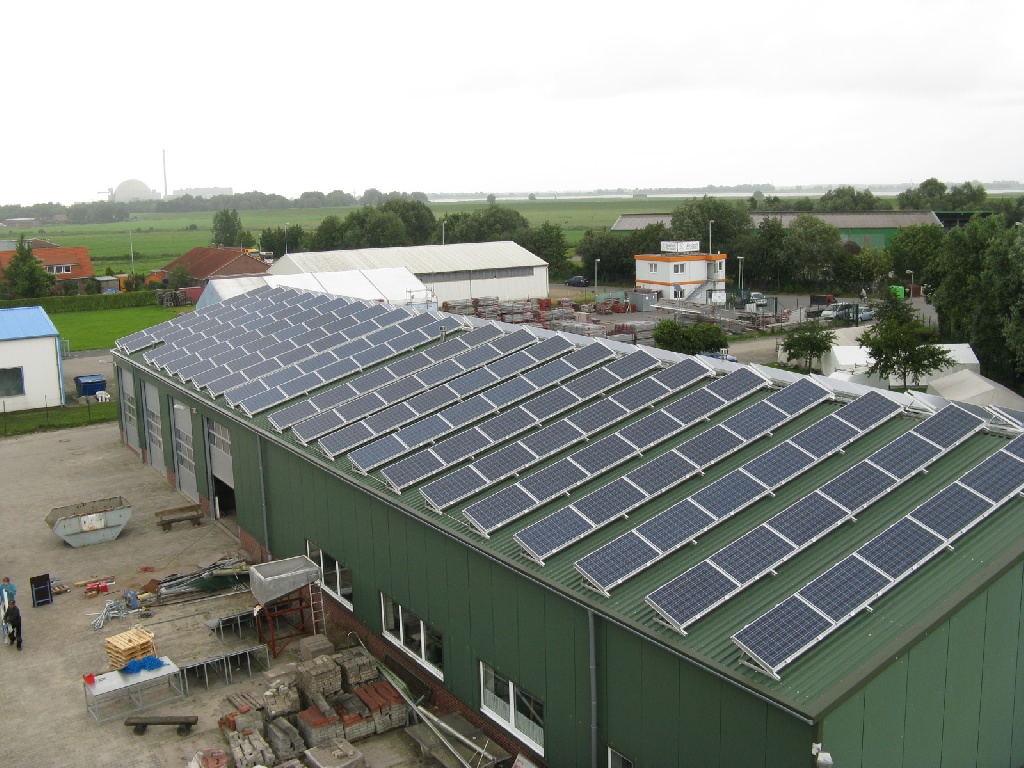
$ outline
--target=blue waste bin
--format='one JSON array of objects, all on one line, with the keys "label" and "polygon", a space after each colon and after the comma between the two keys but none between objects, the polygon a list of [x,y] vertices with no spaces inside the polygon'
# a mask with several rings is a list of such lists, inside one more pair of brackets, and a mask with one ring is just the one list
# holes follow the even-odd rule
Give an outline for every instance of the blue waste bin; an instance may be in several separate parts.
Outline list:
[{"label": "blue waste bin", "polygon": [[77,394],[79,397],[86,396],[95,396],[97,392],[106,390],[106,381],[104,377],[99,375],[86,375],[82,376],[78,376],[74,378]]}]

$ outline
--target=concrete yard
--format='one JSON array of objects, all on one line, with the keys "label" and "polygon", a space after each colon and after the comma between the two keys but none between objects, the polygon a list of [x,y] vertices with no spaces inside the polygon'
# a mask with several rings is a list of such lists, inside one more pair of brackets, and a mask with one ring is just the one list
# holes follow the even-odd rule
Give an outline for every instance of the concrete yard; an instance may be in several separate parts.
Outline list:
[{"label": "concrete yard", "polygon": [[[104,640],[140,624],[154,632],[158,652],[179,665],[259,643],[252,631],[226,632],[222,642],[203,622],[237,612],[253,603],[248,592],[152,609],[152,618],[112,619],[98,632],[89,625],[104,606],[104,596],[86,599],[82,587],[54,597],[52,604],[33,607],[28,579],[44,573],[69,585],[79,580],[111,576],[117,580],[108,597],[120,597],[123,591],[175,573],[188,573],[223,556],[241,555],[237,540],[224,525],[204,519],[200,528],[181,522],[165,533],[155,522],[153,512],[185,505],[189,501],[120,444],[116,422],[62,431],[0,439],[0,573],[14,582],[23,618],[24,650],[0,644],[0,697],[5,715],[0,745],[0,763],[7,768],[117,768],[128,765],[149,768],[183,767],[201,748],[228,748],[216,720],[233,709],[225,694],[246,692],[260,697],[268,685],[259,670],[249,679],[243,666],[230,686],[211,674],[210,689],[190,675],[188,697],[149,709],[145,714],[196,714],[200,720],[189,736],[178,736],[173,727],[158,726],[139,736],[123,724],[123,716],[98,724],[86,710],[82,675],[108,671]],[[68,547],[43,521],[51,508],[120,495],[133,505],[132,517],[116,540],[79,548]],[[413,741],[400,730],[355,744],[367,746],[368,765],[384,768],[434,765],[421,760]],[[294,641],[273,663],[274,667],[298,660]]]}]

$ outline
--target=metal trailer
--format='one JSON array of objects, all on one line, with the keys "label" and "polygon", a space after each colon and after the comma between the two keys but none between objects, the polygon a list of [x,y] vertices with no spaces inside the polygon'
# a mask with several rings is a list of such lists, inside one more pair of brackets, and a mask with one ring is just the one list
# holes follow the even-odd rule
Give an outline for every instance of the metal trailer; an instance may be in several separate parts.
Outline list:
[{"label": "metal trailer", "polygon": [[79,503],[53,509],[45,518],[47,525],[68,544],[74,548],[115,540],[131,516],[132,509],[128,501],[122,496],[109,498]]}]

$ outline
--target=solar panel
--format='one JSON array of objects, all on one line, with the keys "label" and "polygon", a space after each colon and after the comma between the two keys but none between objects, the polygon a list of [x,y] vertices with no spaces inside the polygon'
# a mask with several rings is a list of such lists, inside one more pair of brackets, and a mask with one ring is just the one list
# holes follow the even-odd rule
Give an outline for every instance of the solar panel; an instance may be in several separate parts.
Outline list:
[{"label": "solar panel", "polygon": [[909,431],[870,456],[871,463],[901,479],[909,476],[923,467],[940,453],[941,449]]},{"label": "solar panel", "polygon": [[487,535],[524,514],[535,505],[535,501],[521,488],[517,485],[512,485],[469,506],[463,513],[464,517],[482,533]]},{"label": "solar panel", "polygon": [[575,565],[578,572],[606,594],[612,588],[659,557],[657,551],[631,531],[619,537],[577,561]]},{"label": "solar panel", "polygon": [[587,474],[581,469],[565,459],[543,468],[525,478],[520,480],[520,485],[539,502],[543,502],[566,492],[587,479]]},{"label": "solar panel", "polygon": [[594,342],[580,349],[575,350],[562,359],[568,364],[578,370],[582,370],[595,365],[603,361],[614,357],[612,351],[600,343]]},{"label": "solar panel", "polygon": [[463,370],[471,370],[477,368],[495,360],[499,357],[499,352],[489,345],[476,347],[457,355],[452,359],[452,363]]},{"label": "solar panel", "polygon": [[592,434],[600,431],[628,415],[628,411],[616,403],[606,399],[594,403],[567,417],[566,421],[585,434]]},{"label": "solar panel", "polygon": [[437,509],[444,509],[462,499],[470,496],[486,486],[487,482],[476,473],[470,465],[458,469],[422,487],[420,491],[424,498]]},{"label": "solar panel", "polygon": [[533,393],[536,388],[524,377],[516,377],[503,382],[492,388],[485,391],[481,394],[497,408],[502,408]]},{"label": "solar panel", "polygon": [[800,380],[771,395],[767,400],[773,405],[791,416],[802,412],[813,405],[828,397],[829,393],[826,389],[817,384],[812,379],[800,379]]},{"label": "solar panel", "polygon": [[636,454],[636,450],[615,433],[594,442],[574,452],[571,456],[572,461],[581,467],[590,475],[594,476],[624,461]]},{"label": "solar panel", "polygon": [[797,597],[793,596],[779,604],[759,618],[746,626],[733,636],[734,641],[745,651],[764,665],[777,678],[777,671],[803,650],[813,644],[833,627],[832,623]]},{"label": "solar panel", "polygon": [[390,349],[385,346],[371,348],[352,356],[352,360],[361,368],[368,368],[378,363],[387,358],[391,355]]},{"label": "solar panel", "polygon": [[944,540],[929,532],[911,519],[904,518],[894,524],[857,550],[859,555],[894,579],[898,579],[928,557],[938,548],[945,545]]},{"label": "solar panel", "polygon": [[833,414],[822,419],[793,437],[790,442],[811,454],[816,458],[822,458],[834,452],[847,443],[859,436],[860,431],[842,421]]},{"label": "solar panel", "polygon": [[319,442],[322,449],[332,457],[348,451],[378,436],[364,423],[358,422],[336,431],[325,434],[319,429],[310,428],[301,435],[295,430],[297,436],[305,443],[324,435]]},{"label": "solar panel", "polygon": [[916,426],[914,430],[918,435],[935,443],[945,449],[950,448],[961,440],[974,432],[982,426],[984,422],[979,418],[954,405],[948,405],[940,411]]},{"label": "solar panel", "polygon": [[777,445],[760,456],[748,462],[743,466],[746,472],[769,487],[774,488],[800,473],[814,463],[814,459],[788,442],[784,442]]},{"label": "solar panel", "polygon": [[561,450],[567,446],[582,439],[582,435],[577,431],[561,423],[554,423],[537,431],[521,440],[522,445],[538,457],[543,458],[551,455]]},{"label": "solar panel", "polygon": [[493,443],[483,432],[481,426],[441,441],[434,445],[432,449],[446,464],[452,464],[474,455],[488,448],[492,447]]},{"label": "solar panel", "polygon": [[961,484],[979,493],[991,502],[996,503],[1016,494],[1024,481],[1024,462],[1004,452],[997,452],[983,462],[966,473],[960,480]]},{"label": "solar panel", "polygon": [[592,525],[575,512],[571,507],[566,507],[519,531],[514,536],[515,541],[536,559],[541,561],[583,537],[592,530]]},{"label": "solar panel", "polygon": [[581,399],[588,399],[596,395],[601,394],[620,383],[621,381],[604,368],[598,368],[570,381],[565,382],[563,386],[566,390]]},{"label": "solar panel", "polygon": [[537,340],[533,334],[525,330],[519,330],[510,334],[506,334],[494,339],[490,344],[502,355],[507,355],[515,350],[529,345],[533,343]]},{"label": "solar panel", "polygon": [[291,365],[308,357],[310,353],[310,350],[306,348],[297,348],[278,355],[275,358],[280,365]]},{"label": "solar panel", "polygon": [[919,522],[938,534],[948,539],[956,535],[979,520],[991,507],[991,503],[957,482],[944,489],[913,511],[912,517]]},{"label": "solar panel", "polygon": [[400,490],[414,483],[420,479],[439,470],[444,466],[440,459],[430,451],[422,451],[412,456],[408,457],[382,470],[382,475],[396,488]]},{"label": "solar panel", "polygon": [[252,416],[269,408],[287,401],[290,397],[279,390],[275,389],[253,395],[253,396],[240,402],[239,405],[246,414]]},{"label": "solar panel", "polygon": [[630,480],[649,495],[658,495],[666,489],[684,480],[697,472],[697,467],[674,451],[668,451],[634,469],[627,473]]},{"label": "solar panel", "polygon": [[563,387],[558,387],[533,398],[520,406],[538,420],[543,420],[564,412],[578,403],[579,399]]},{"label": "solar panel", "polygon": [[287,407],[270,415],[268,419],[271,423],[278,431],[282,431],[290,426],[298,423],[305,419],[318,413],[317,407],[308,400],[304,400]]},{"label": "solar panel", "polygon": [[766,433],[787,419],[787,415],[763,401],[751,406],[724,421],[722,426],[738,435],[745,440],[751,440]]},{"label": "solar panel", "polygon": [[798,546],[804,546],[849,517],[849,512],[834,502],[817,493],[812,493],[777,514],[765,523],[774,530]]},{"label": "solar panel", "polygon": [[[379,438],[349,453],[349,457],[355,467],[364,472],[368,472],[375,468],[400,455],[405,451],[406,447],[393,433]],[[327,437],[319,441],[321,447],[327,450]]]},{"label": "solar panel", "polygon": [[409,405],[419,414],[426,414],[443,407],[459,399],[456,394],[446,386],[442,386],[429,390],[414,397],[409,401]]},{"label": "solar panel", "polygon": [[525,350],[530,356],[539,361],[549,359],[574,349],[574,345],[562,335],[550,337],[533,346],[529,347]]},{"label": "solar panel", "polygon": [[645,352],[639,350],[609,363],[603,368],[621,380],[629,379],[657,366],[657,360]]},{"label": "solar panel", "polygon": [[891,477],[866,462],[862,462],[855,465],[845,472],[822,486],[821,492],[852,512],[859,510],[879,497],[887,490],[893,487],[896,483]]},{"label": "solar panel", "polygon": [[384,401],[374,392],[370,392],[348,401],[341,404],[335,410],[338,416],[348,423],[358,420],[371,413],[384,407]]},{"label": "solar panel", "polygon": [[710,383],[704,388],[728,402],[736,401],[767,384],[766,380],[746,368],[742,368]]},{"label": "solar panel", "polygon": [[388,404],[393,404],[406,399],[421,391],[423,387],[416,379],[410,377],[400,379],[384,386],[377,393],[384,402]]},{"label": "solar panel", "polygon": [[[453,405],[443,411],[441,415],[448,424],[455,428],[461,427],[479,419],[488,414],[493,413],[495,409],[481,394]],[[447,427],[435,437],[452,430]]]},{"label": "solar panel", "polygon": [[703,389],[699,389],[674,402],[669,404],[663,408],[664,412],[686,425],[690,425],[699,422],[724,407],[724,403],[718,398]]},{"label": "solar panel", "polygon": [[481,390],[493,384],[498,380],[496,376],[485,368],[481,368],[462,375],[448,382],[447,386],[461,398],[465,397]]},{"label": "solar panel", "polygon": [[741,471],[734,471],[717,480],[691,496],[692,500],[719,520],[731,514],[768,493],[767,488]]},{"label": "solar panel", "polygon": [[715,523],[715,519],[687,498],[660,513],[636,528],[636,532],[658,549],[662,553],[668,553],[690,541],[701,532]]},{"label": "solar panel", "polygon": [[227,391],[248,381],[244,374],[237,372],[233,372],[210,382],[207,386],[208,391],[215,397],[220,395]]},{"label": "solar panel", "polygon": [[400,403],[383,410],[365,419],[363,423],[375,433],[380,434],[392,430],[417,418],[417,414],[405,403]]},{"label": "solar panel", "polygon": [[259,393],[268,391],[268,387],[258,380],[252,380],[231,389],[225,396],[226,400],[231,406],[235,406],[242,401]]},{"label": "solar panel", "polygon": [[1024,459],[1024,436],[1020,436],[1009,442],[1003,449],[1006,452],[1019,458]]},{"label": "solar panel", "polygon": [[498,379],[503,379],[518,375],[535,365],[537,362],[524,351],[521,351],[509,356],[495,361],[485,367]]},{"label": "solar panel", "polygon": [[347,358],[327,365],[317,371],[326,382],[336,381],[356,371],[357,367],[353,361]]},{"label": "solar panel", "polygon": [[651,378],[657,381],[673,391],[681,390],[699,379],[710,375],[709,369],[692,359],[687,359],[654,373]]},{"label": "solar panel", "polygon": [[492,441],[498,442],[524,431],[536,425],[536,420],[521,407],[517,407],[486,420],[478,426],[479,431]]},{"label": "solar panel", "polygon": [[469,346],[474,346],[483,344],[501,335],[501,332],[497,326],[489,324],[472,330],[459,338]]},{"label": "solar panel", "polygon": [[317,387],[323,383],[317,373],[313,372],[298,377],[280,386],[281,391],[290,399],[301,394],[303,394]]},{"label": "solar panel", "polygon": [[373,391],[393,381],[395,376],[386,368],[382,368],[366,374],[361,375],[353,379],[350,384],[355,391],[361,394]]},{"label": "solar panel", "polygon": [[572,504],[576,511],[592,522],[596,526],[600,526],[624,514],[642,503],[646,500],[647,496],[624,478],[619,478],[584,496]]},{"label": "solar panel", "polygon": [[736,586],[735,582],[708,562],[706,561],[695,566],[648,595],[646,599],[647,603],[672,624],[679,631],[696,616],[707,610],[707,606],[715,604],[730,594]]},{"label": "solar panel", "polygon": [[676,420],[659,410],[623,427],[618,434],[642,451],[663,441],[682,430],[682,426]]},{"label": "solar panel", "polygon": [[608,398],[630,411],[638,411],[653,404],[671,394],[667,388],[650,378],[646,378],[631,384]]},{"label": "solar panel", "polygon": [[524,373],[523,377],[535,387],[541,389],[560,381],[575,373],[576,369],[563,360],[555,360]]},{"label": "solar panel", "polygon": [[403,428],[396,433],[401,442],[408,448],[419,446],[436,439],[448,431],[449,427],[446,421],[438,414],[434,414]]},{"label": "solar panel", "polygon": [[296,364],[296,368],[303,373],[310,372],[336,361],[337,358],[332,351],[323,351],[315,354]]},{"label": "solar panel", "polygon": [[709,559],[741,585],[748,583],[762,575],[795,550],[793,546],[764,526],[759,526],[720,550]]},{"label": "solar panel", "polygon": [[387,366],[397,378],[408,376],[430,366],[433,361],[424,352],[418,352],[417,353],[395,361]]},{"label": "solar panel", "polygon": [[492,482],[508,476],[527,466],[536,459],[535,455],[526,449],[520,441],[504,447],[476,461],[473,465],[477,470],[487,481]]},{"label": "solar panel", "polygon": [[324,410],[337,407],[354,398],[358,394],[348,383],[344,383],[328,389],[310,398],[310,402],[314,404],[319,410]]},{"label": "solar panel", "polygon": [[839,621],[851,614],[867,603],[882,590],[890,584],[890,580],[855,556],[850,556],[838,563],[798,592],[802,597],[834,621]]},{"label": "solar panel", "polygon": [[720,426],[716,426],[691,439],[676,449],[683,456],[699,467],[706,467],[740,447],[744,441],[740,438],[724,429]]}]

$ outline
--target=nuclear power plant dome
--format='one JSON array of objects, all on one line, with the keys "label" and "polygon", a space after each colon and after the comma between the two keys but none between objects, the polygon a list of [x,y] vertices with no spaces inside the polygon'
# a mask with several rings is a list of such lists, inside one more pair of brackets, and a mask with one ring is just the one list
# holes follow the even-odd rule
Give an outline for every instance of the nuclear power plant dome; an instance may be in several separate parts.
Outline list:
[{"label": "nuclear power plant dome", "polygon": [[149,188],[146,184],[139,180],[135,179],[129,179],[119,184],[113,192],[113,201],[123,203],[135,201],[152,200],[158,200],[161,196],[158,192]]}]

